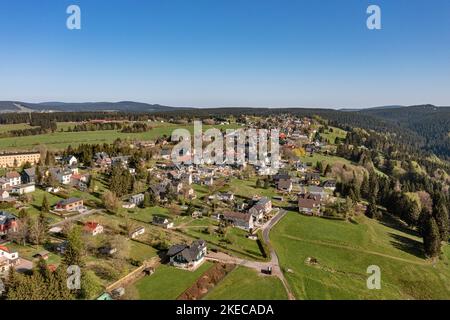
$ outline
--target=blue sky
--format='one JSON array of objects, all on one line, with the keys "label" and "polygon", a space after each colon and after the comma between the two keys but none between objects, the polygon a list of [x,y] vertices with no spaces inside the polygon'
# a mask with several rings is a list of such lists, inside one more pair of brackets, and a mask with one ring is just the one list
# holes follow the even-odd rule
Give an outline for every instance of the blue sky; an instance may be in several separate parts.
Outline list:
[{"label": "blue sky", "polygon": [[[450,106],[450,0],[371,0],[309,0],[70,0],[0,0],[0,100],[15,100],[32,102],[53,101],[81,102],[130,100],[178,106],[212,107],[229,106],[362,107],[396,104],[404,105],[426,103]],[[382,30],[368,30],[366,26],[368,4],[380,5],[382,12]],[[66,9],[71,3],[81,7],[82,30],[66,29]]]}]

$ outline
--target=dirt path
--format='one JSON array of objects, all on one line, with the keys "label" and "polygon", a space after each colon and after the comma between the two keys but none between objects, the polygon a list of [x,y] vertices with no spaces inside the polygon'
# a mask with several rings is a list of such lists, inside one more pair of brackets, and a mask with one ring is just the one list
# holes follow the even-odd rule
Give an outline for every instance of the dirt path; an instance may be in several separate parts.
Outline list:
[{"label": "dirt path", "polygon": [[271,262],[263,262],[248,260],[236,257],[220,252],[209,252],[206,259],[213,261],[218,261],[224,263],[229,263],[247,267],[256,270],[259,274],[262,270],[266,270],[268,267],[272,267],[272,275],[278,277],[281,281],[287,293],[289,300],[295,300],[295,297],[282,271],[280,266],[278,257],[270,242],[269,234],[272,227],[276,225],[276,223],[282,219],[287,212],[282,210],[278,211],[280,212],[264,225],[261,228],[263,235],[263,239],[269,248],[271,257]]},{"label": "dirt path", "polygon": [[379,252],[363,249],[351,247],[343,245],[336,244],[324,242],[319,240],[309,240],[291,236],[285,235],[282,236],[290,239],[319,245],[332,247],[336,248],[340,248],[353,251],[365,253],[384,257],[399,261],[400,261],[413,264],[425,266],[430,265],[430,263],[426,262],[424,262],[414,261],[381,253]]}]

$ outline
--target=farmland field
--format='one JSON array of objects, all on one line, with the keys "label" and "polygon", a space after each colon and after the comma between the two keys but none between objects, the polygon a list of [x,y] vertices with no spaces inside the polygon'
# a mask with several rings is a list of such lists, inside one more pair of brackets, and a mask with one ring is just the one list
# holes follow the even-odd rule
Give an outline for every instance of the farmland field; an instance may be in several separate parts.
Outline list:
[{"label": "farmland field", "polygon": [[[153,129],[142,133],[123,133],[117,130],[106,130],[92,131],[74,132],[58,131],[46,134],[30,136],[24,136],[19,139],[16,137],[10,137],[0,138],[0,150],[7,150],[11,151],[18,150],[32,150],[36,149],[40,146],[44,146],[51,150],[60,150],[65,148],[70,145],[74,147],[82,143],[99,144],[106,143],[110,143],[119,138],[123,140],[153,140],[163,135],[170,136],[173,130],[179,128],[188,130],[193,132],[193,125],[181,125],[165,123],[157,123]],[[221,129],[236,128],[238,125],[232,124],[230,125],[215,126],[207,125],[203,125],[203,130],[213,127]],[[57,127],[65,129],[71,124],[63,123],[59,123]]]},{"label": "farmland field", "polygon": [[209,292],[205,298],[207,300],[283,300],[287,299],[287,294],[279,278],[260,275],[255,270],[243,267],[238,267],[229,274],[215,287]]},{"label": "farmland field", "polygon": [[[422,247],[422,240],[415,235],[408,234],[392,227],[392,223],[388,221],[381,223],[362,216],[357,218],[357,224],[302,216],[294,212],[289,212],[274,228],[271,233],[272,242],[279,256],[281,265],[297,299],[450,299],[450,271],[448,267],[450,255],[449,245],[445,246],[443,259],[434,265],[423,258]],[[381,268],[381,290],[367,290],[366,282],[368,277],[367,268],[373,264]],[[316,258],[318,265],[307,264],[306,258]]]}]

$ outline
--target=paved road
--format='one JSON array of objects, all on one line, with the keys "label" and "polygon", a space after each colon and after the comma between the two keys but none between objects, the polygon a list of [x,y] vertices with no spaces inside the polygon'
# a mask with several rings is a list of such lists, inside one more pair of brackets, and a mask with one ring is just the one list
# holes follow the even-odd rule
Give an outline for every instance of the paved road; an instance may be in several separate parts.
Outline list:
[{"label": "paved road", "polygon": [[220,252],[208,252],[207,259],[215,261],[219,261],[225,263],[229,263],[243,266],[254,269],[259,272],[268,268],[268,267],[272,267],[272,275],[278,277],[282,282],[284,286],[288,296],[289,300],[295,300],[295,297],[292,292],[286,279],[285,278],[280,266],[278,257],[270,242],[269,234],[271,229],[283,218],[287,211],[281,209],[274,217],[261,227],[262,232],[263,236],[263,240],[269,248],[271,257],[271,262],[262,262],[243,259],[236,257]]},{"label": "paved road", "polygon": [[262,229],[263,240],[267,245],[270,251],[271,258],[272,270],[273,274],[277,276],[282,282],[288,295],[289,300],[295,300],[295,296],[294,296],[290,287],[282,271],[280,266],[278,257],[275,250],[271,244],[269,234],[271,230],[285,215],[287,211],[280,209],[277,215],[276,215],[263,226]]}]

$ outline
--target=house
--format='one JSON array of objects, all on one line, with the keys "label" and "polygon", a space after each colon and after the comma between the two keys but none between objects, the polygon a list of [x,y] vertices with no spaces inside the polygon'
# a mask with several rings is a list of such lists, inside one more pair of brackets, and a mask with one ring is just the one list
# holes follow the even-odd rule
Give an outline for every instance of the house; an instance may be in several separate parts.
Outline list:
[{"label": "house", "polygon": [[59,201],[55,206],[55,210],[73,211],[77,211],[84,210],[85,208],[83,204],[83,200],[79,198],[70,198]]},{"label": "house", "polygon": [[250,208],[249,213],[254,217],[255,221],[260,221],[263,219],[264,215],[269,213],[272,209],[272,203],[270,199],[266,197],[262,197],[253,207]]},{"label": "house", "polygon": [[291,192],[293,187],[293,184],[291,178],[281,178],[283,179],[279,179],[277,183],[277,189],[280,191],[287,192]]},{"label": "house", "polygon": [[49,170],[49,174],[50,174],[61,184],[66,185],[70,184],[71,180],[72,172],[70,169],[54,168],[52,168]]},{"label": "house", "polygon": [[31,168],[24,169],[21,176],[22,183],[26,184],[31,183],[35,183],[36,179],[36,169],[35,167],[31,167]]},{"label": "house", "polygon": [[64,241],[63,241],[55,245],[55,249],[58,253],[63,254],[65,254],[66,250],[68,246],[68,241],[66,240]]},{"label": "house", "polygon": [[10,189],[10,183],[8,179],[5,178],[7,177],[0,177],[0,190],[5,190]]},{"label": "house", "polygon": [[19,254],[16,252],[12,252],[5,246],[0,245],[0,276],[4,276],[8,274],[10,268],[15,266],[19,264],[20,263]]},{"label": "house", "polygon": [[201,218],[203,214],[202,213],[201,211],[193,211],[191,215],[191,217],[195,219],[196,218]]},{"label": "house", "polygon": [[191,185],[193,181],[193,178],[191,173],[183,173],[181,176],[181,181],[186,184]]},{"label": "house", "polygon": [[21,175],[17,172],[14,171],[6,173],[6,178],[9,182],[10,187],[19,185],[22,183],[21,180]]},{"label": "house", "polygon": [[160,154],[160,158],[166,160],[170,160],[171,158],[171,149],[167,148],[163,148],[165,149],[161,149]]},{"label": "house", "polygon": [[321,185],[320,184],[320,174],[318,173],[312,172],[314,173],[306,173],[305,175],[305,179],[304,179],[307,184]]},{"label": "house", "polygon": [[39,252],[32,256],[34,257],[34,258],[48,260],[49,256],[50,253],[48,251],[44,250]]},{"label": "house", "polygon": [[67,155],[69,156],[64,157],[62,160],[63,163],[69,165],[70,167],[75,166],[78,164],[78,161],[76,157],[72,155]]},{"label": "house", "polygon": [[201,184],[205,185],[206,186],[213,186],[214,182],[214,180],[212,176],[208,176],[210,177],[207,177],[203,179],[202,178]]},{"label": "house", "polygon": [[98,250],[100,254],[112,256],[113,255],[117,252],[117,248],[109,246],[102,246],[104,247],[100,247]]},{"label": "house", "polygon": [[333,191],[336,189],[336,181],[334,180],[327,180],[323,182],[322,186],[325,190],[326,189]]},{"label": "house", "polygon": [[221,217],[225,222],[229,223],[238,228],[240,228],[249,231],[253,229],[254,227],[253,221],[254,219],[252,215],[250,214],[239,212],[227,212],[223,214],[222,213]]},{"label": "house", "polygon": [[298,202],[299,212],[308,215],[321,215],[321,201],[319,196],[310,194],[300,194],[298,197]]},{"label": "house", "polygon": [[152,224],[156,225],[157,226],[164,227],[162,228],[168,229],[173,228],[174,225],[172,221],[171,223],[167,218],[158,216],[153,216]]},{"label": "house", "polygon": [[140,226],[134,230],[130,233],[130,238],[134,239],[138,237],[140,235],[144,234],[145,232],[145,227],[141,226]]},{"label": "house", "polygon": [[307,189],[310,194],[319,196],[321,199],[322,200],[327,198],[328,196],[329,195],[325,192],[324,188],[316,186],[309,186]]},{"label": "house", "polygon": [[305,163],[298,161],[295,166],[297,171],[303,173],[305,173],[307,171],[307,167]]},{"label": "house", "polygon": [[130,197],[129,202],[136,205],[137,206],[143,203],[144,201],[144,197],[145,197],[143,193],[139,193],[139,194],[134,195]]},{"label": "house", "polygon": [[15,232],[18,230],[17,219],[18,221],[17,217],[12,214],[8,212],[2,211],[0,211],[0,236],[3,236],[9,234],[7,233]]},{"label": "house", "polygon": [[191,245],[181,244],[175,245],[169,248],[167,255],[170,265],[180,268],[185,269],[194,270],[200,266],[205,260],[205,257],[207,253],[207,248],[205,240],[194,240]]},{"label": "house", "polygon": [[11,193],[19,195],[21,195],[33,192],[35,191],[35,184],[33,183],[29,183],[27,184],[23,184],[15,186],[12,187],[11,192]]},{"label": "house", "polygon": [[123,168],[127,168],[128,167],[128,163],[130,158],[130,156],[116,156],[111,158],[111,165],[113,166],[117,164],[123,165],[122,166]]},{"label": "house", "polygon": [[224,193],[220,193],[217,195],[217,199],[218,199],[225,202],[233,201],[234,199],[234,194],[231,192],[228,192]]},{"label": "house", "polygon": [[103,226],[98,223],[94,222],[86,222],[84,226],[84,231],[88,234],[95,236],[104,232],[104,230]]},{"label": "house", "polygon": [[75,187],[82,189],[86,189],[88,185],[90,179],[90,175],[88,174],[84,174],[72,173],[71,177],[70,178],[70,184]]},{"label": "house", "polygon": [[10,195],[8,191],[4,190],[0,190],[0,201],[5,201],[10,199]]},{"label": "house", "polygon": [[112,162],[112,160],[107,153],[103,152],[97,152],[94,156],[94,161],[97,166],[102,167],[107,167],[111,166]]}]

